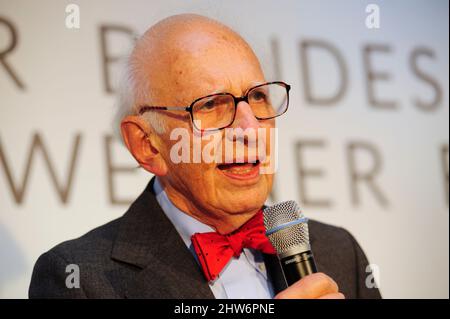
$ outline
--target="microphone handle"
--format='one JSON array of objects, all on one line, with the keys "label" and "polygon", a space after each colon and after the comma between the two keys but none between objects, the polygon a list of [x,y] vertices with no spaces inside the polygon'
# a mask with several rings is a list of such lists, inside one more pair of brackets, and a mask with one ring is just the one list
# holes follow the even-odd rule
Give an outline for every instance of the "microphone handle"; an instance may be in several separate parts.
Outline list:
[{"label": "microphone handle", "polygon": [[317,272],[317,268],[314,259],[314,257],[311,251],[306,251],[301,253],[282,258],[280,260],[283,272],[288,286],[290,286],[301,279],[306,276]]}]

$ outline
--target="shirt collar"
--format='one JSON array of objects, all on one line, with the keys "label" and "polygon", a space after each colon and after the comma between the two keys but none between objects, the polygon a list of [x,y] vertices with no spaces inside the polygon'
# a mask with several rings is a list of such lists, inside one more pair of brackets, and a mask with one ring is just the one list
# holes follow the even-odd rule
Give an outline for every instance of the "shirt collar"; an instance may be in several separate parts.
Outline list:
[{"label": "shirt collar", "polygon": [[187,247],[191,247],[191,236],[196,233],[212,232],[216,231],[213,228],[201,222],[185,213],[179,209],[171,202],[163,188],[158,178],[156,176],[154,186],[154,190],[156,197],[157,201],[166,215],[174,226],[179,234],[181,236]]}]

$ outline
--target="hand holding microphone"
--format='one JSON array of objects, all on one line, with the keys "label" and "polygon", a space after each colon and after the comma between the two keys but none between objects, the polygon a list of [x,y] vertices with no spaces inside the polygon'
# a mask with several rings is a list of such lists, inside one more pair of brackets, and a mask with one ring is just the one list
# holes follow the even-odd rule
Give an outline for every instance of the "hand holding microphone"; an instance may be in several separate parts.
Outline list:
[{"label": "hand holding microphone", "polygon": [[338,286],[334,280],[328,276],[322,273],[318,273],[313,254],[312,253],[309,241],[308,219],[302,213],[299,207],[295,201],[286,201],[264,209],[264,223],[267,236],[276,250],[288,288],[278,294],[275,298],[280,299],[309,299],[313,298],[328,299],[344,299],[344,295],[339,292]]}]

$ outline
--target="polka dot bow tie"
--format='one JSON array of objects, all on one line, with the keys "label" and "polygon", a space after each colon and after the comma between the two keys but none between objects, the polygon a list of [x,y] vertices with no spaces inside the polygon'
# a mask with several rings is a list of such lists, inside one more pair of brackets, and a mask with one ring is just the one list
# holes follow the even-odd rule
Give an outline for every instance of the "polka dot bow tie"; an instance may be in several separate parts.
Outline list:
[{"label": "polka dot bow tie", "polygon": [[265,234],[262,211],[260,210],[258,213],[238,229],[226,235],[222,235],[216,232],[200,233],[196,233],[191,237],[192,243],[202,268],[204,275],[208,281],[214,281],[228,263],[232,257],[238,258],[244,248],[250,248],[261,251],[267,254],[276,254],[275,250],[269,241]]}]

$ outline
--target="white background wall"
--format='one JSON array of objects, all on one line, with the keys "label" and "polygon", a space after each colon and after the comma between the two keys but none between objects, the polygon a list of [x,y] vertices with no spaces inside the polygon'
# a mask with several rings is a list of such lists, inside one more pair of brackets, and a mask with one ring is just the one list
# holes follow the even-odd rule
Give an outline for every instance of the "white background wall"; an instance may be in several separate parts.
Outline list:
[{"label": "white background wall", "polygon": [[[53,184],[41,150],[35,152],[22,202],[15,200],[8,181],[4,162],[0,161],[0,298],[26,298],[33,264],[40,254],[62,241],[77,237],[91,229],[123,214],[128,205],[112,203],[109,195],[105,136],[112,134],[115,96],[104,91],[100,37],[100,25],[124,25],[139,34],[160,19],[176,13],[195,12],[219,19],[244,35],[254,47],[267,68],[267,79],[281,79],[292,84],[292,103],[288,114],[280,120],[279,152],[280,163],[275,191],[276,200],[294,199],[304,203],[298,176],[297,141],[319,140],[323,146],[303,149],[304,167],[322,170],[322,176],[304,179],[308,199],[328,199],[330,206],[302,205],[309,217],[344,227],[354,234],[373,263],[379,265],[381,292],[387,298],[448,298],[449,248],[449,212],[443,171],[448,171],[448,151],[442,166],[441,147],[448,146],[449,127],[448,100],[449,57],[448,46],[448,1],[442,1],[222,1],[184,1],[180,0],[124,1],[34,1],[0,0],[0,17],[13,24],[17,32],[17,46],[5,59],[24,85],[24,90],[19,89],[0,63],[0,144],[16,187],[22,183],[33,137],[36,132],[42,139],[59,183],[65,186],[75,138],[80,136],[72,183],[66,204],[62,202]],[[348,75],[348,86],[342,98],[328,106],[318,106],[307,101],[303,86],[305,79],[302,73],[300,42],[312,39],[324,41],[335,46],[344,59]],[[360,185],[360,205],[352,202],[350,172],[347,162],[348,145],[354,142],[368,143],[377,149],[383,163],[374,181],[388,201],[387,205],[381,204],[370,189]],[[334,58],[324,51],[311,52],[310,66],[313,91],[321,95],[332,94],[340,83]],[[370,104],[367,96],[363,49],[368,44],[388,45],[391,52],[373,53],[372,64],[375,70],[389,73],[391,78],[374,84],[378,100],[396,100],[396,110],[379,109]],[[115,172],[112,180],[117,198],[127,201],[136,198],[151,176],[139,170]],[[436,91],[430,84],[416,75],[410,65],[411,53],[422,46],[434,52],[434,57],[421,56],[417,61],[418,68],[437,82],[442,90],[442,98],[435,110],[427,112],[415,106],[414,100],[432,101]],[[129,37],[112,32],[108,38],[108,51],[115,55],[123,55],[130,46]],[[77,30],[65,28],[65,8],[70,2],[80,6],[81,28]],[[379,4],[381,29],[369,29],[365,26],[366,6],[370,3]],[[133,166],[133,160],[116,140],[110,149],[114,165]],[[374,163],[370,153],[357,152],[357,170],[369,170]],[[0,21],[0,53],[11,43],[11,34]],[[279,60],[274,57],[270,44],[274,38],[280,49]],[[118,66],[112,62],[110,67],[113,85],[117,78]]]}]

